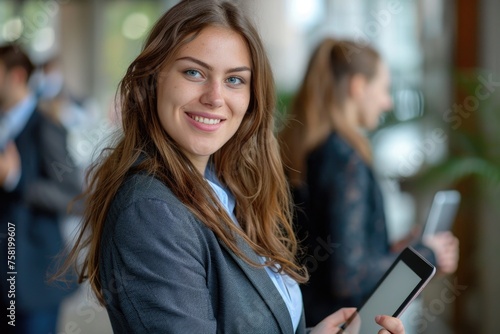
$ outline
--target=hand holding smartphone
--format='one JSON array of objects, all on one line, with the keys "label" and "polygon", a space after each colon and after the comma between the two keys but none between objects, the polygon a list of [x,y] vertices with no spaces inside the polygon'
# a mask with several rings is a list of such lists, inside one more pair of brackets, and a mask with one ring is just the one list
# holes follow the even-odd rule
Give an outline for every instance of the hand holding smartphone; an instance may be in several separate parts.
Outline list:
[{"label": "hand holding smartphone", "polygon": [[436,234],[436,233],[450,230],[455,219],[456,215],[461,199],[460,193],[455,190],[441,190],[436,193],[433,200],[422,235],[422,237],[430,236]]}]

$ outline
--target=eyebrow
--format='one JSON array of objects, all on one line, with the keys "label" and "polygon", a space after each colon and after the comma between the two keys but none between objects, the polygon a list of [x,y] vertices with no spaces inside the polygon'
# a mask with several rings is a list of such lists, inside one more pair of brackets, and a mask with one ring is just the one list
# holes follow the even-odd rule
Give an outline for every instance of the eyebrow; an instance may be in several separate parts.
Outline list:
[{"label": "eyebrow", "polygon": [[[192,57],[186,56],[188,57],[183,57],[176,59],[176,61],[181,60],[185,60],[193,62],[211,71],[213,70],[213,67],[202,61]],[[242,67],[237,67],[229,69],[227,72],[228,73],[239,72],[246,71],[250,71],[251,73],[251,69],[249,67],[245,66],[240,66]]]}]

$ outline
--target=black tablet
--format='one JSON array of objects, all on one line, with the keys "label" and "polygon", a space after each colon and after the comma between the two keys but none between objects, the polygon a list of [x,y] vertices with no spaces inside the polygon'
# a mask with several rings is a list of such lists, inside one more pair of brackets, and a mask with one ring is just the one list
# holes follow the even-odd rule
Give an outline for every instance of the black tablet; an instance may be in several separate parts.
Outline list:
[{"label": "black tablet", "polygon": [[374,320],[377,315],[389,315],[395,317],[399,317],[408,306],[418,295],[433,276],[436,270],[435,267],[411,247],[407,247],[398,257],[379,282],[373,291],[356,313],[341,327],[345,333],[354,334],[373,334],[378,332],[381,328]]},{"label": "black tablet", "polygon": [[447,231],[451,229],[453,223],[460,203],[461,197],[459,192],[455,190],[440,190],[435,195],[422,234],[423,237],[432,235],[438,232]]}]

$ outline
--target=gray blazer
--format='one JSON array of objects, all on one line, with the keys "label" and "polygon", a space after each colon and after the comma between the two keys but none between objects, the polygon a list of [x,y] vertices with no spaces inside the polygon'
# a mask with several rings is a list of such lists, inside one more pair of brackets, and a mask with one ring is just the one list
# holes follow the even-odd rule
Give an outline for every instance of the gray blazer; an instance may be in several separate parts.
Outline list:
[{"label": "gray blazer", "polygon": [[[254,333],[262,334],[293,333],[293,327],[286,305],[265,270],[250,266],[233,253],[173,195],[169,188],[153,177],[144,175],[132,175],[121,187],[110,208],[102,235],[100,263],[102,286],[107,310],[115,333]],[[247,256],[258,263],[258,258],[248,245],[240,239],[240,246]],[[296,333],[306,333],[303,317]]]}]

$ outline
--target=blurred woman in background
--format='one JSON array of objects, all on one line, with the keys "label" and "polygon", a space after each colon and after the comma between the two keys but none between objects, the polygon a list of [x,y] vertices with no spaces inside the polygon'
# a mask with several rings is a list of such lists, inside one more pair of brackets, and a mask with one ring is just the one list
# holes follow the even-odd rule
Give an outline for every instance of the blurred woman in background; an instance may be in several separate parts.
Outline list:
[{"label": "blurred woman in background", "polygon": [[[311,275],[310,282],[302,287],[307,325],[314,325],[341,305],[358,307],[395,259],[399,252],[392,250],[388,237],[382,194],[372,167],[372,153],[366,132],[375,129],[378,125],[381,114],[392,109],[392,100],[389,93],[390,83],[389,69],[380,56],[372,47],[345,40],[336,40],[328,38],[322,41],[311,57],[305,77],[292,103],[288,122],[280,135],[284,163],[289,167],[287,172],[297,207],[295,218],[299,237],[304,240],[308,251],[306,262]],[[442,233],[422,242],[412,242],[413,246],[443,273],[451,273],[455,271],[458,259],[458,240],[450,233]]]}]

